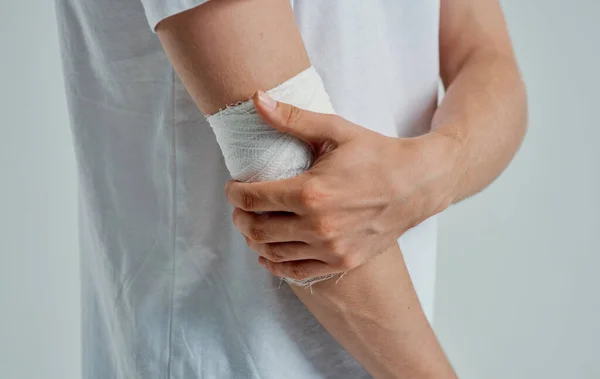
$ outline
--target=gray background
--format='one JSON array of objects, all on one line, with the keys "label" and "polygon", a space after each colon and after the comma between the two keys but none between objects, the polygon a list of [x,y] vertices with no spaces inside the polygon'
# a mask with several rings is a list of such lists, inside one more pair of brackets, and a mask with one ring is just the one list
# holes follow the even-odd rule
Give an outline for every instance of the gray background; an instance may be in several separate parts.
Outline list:
[{"label": "gray background", "polygon": [[[600,275],[600,250],[597,245],[600,228],[600,157],[600,124],[596,116],[600,78],[600,1],[513,0],[502,1],[530,97],[530,128],[523,147],[507,171],[487,191],[450,209],[441,218],[435,329],[462,379],[600,378]],[[79,379],[79,289],[76,232],[76,190],[75,167],[64,97],[52,0],[0,1],[0,14],[4,15],[0,28],[0,108],[2,137],[0,141],[0,306],[0,378],[29,379],[38,378]]]}]

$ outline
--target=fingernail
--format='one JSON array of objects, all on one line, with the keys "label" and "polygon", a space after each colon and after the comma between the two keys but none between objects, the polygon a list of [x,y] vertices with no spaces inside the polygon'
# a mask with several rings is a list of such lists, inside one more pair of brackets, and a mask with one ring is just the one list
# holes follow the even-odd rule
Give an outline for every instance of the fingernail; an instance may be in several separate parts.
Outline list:
[{"label": "fingernail", "polygon": [[271,110],[274,110],[277,106],[277,102],[272,98],[264,92],[260,91],[259,90],[258,95],[259,101],[267,108]]}]

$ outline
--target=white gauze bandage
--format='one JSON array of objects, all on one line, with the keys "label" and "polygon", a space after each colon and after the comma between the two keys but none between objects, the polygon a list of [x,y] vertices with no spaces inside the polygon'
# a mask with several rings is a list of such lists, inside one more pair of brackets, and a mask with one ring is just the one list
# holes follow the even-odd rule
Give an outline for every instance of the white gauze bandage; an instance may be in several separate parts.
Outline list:
[{"label": "white gauze bandage", "polygon": [[[296,176],[311,166],[313,157],[311,148],[304,142],[294,136],[277,131],[263,121],[257,112],[251,99],[220,111],[208,118],[224,157],[227,168],[234,180],[246,182],[255,182],[282,179]],[[321,78],[313,66],[265,93],[278,101],[289,104],[308,111],[331,114],[335,113]],[[289,283],[301,286],[309,286],[317,282],[332,278],[335,274],[300,281],[289,278],[280,278]]]}]

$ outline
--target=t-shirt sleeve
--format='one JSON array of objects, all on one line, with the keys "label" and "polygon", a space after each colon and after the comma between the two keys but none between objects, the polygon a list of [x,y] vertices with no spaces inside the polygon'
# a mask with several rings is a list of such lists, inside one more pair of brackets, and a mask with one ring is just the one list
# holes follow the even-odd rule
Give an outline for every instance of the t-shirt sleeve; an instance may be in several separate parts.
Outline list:
[{"label": "t-shirt sleeve", "polygon": [[154,32],[157,25],[161,20],[193,8],[202,4],[210,0],[141,0],[147,18],[151,28]]}]

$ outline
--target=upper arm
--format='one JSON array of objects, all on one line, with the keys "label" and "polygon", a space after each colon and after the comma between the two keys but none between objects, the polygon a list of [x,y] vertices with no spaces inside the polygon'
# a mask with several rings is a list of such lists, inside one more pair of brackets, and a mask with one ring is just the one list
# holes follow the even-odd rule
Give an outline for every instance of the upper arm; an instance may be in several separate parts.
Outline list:
[{"label": "upper arm", "polygon": [[450,84],[464,63],[474,54],[487,51],[514,59],[510,40],[503,13],[498,0],[441,0],[440,23],[440,66],[442,79],[446,87]]},{"label": "upper arm", "polygon": [[228,104],[248,99],[258,90],[272,88],[309,67],[310,63],[297,26],[289,0],[211,0],[197,7],[162,20],[157,26],[156,31],[167,54],[179,76],[201,110],[208,114],[214,113]]}]

